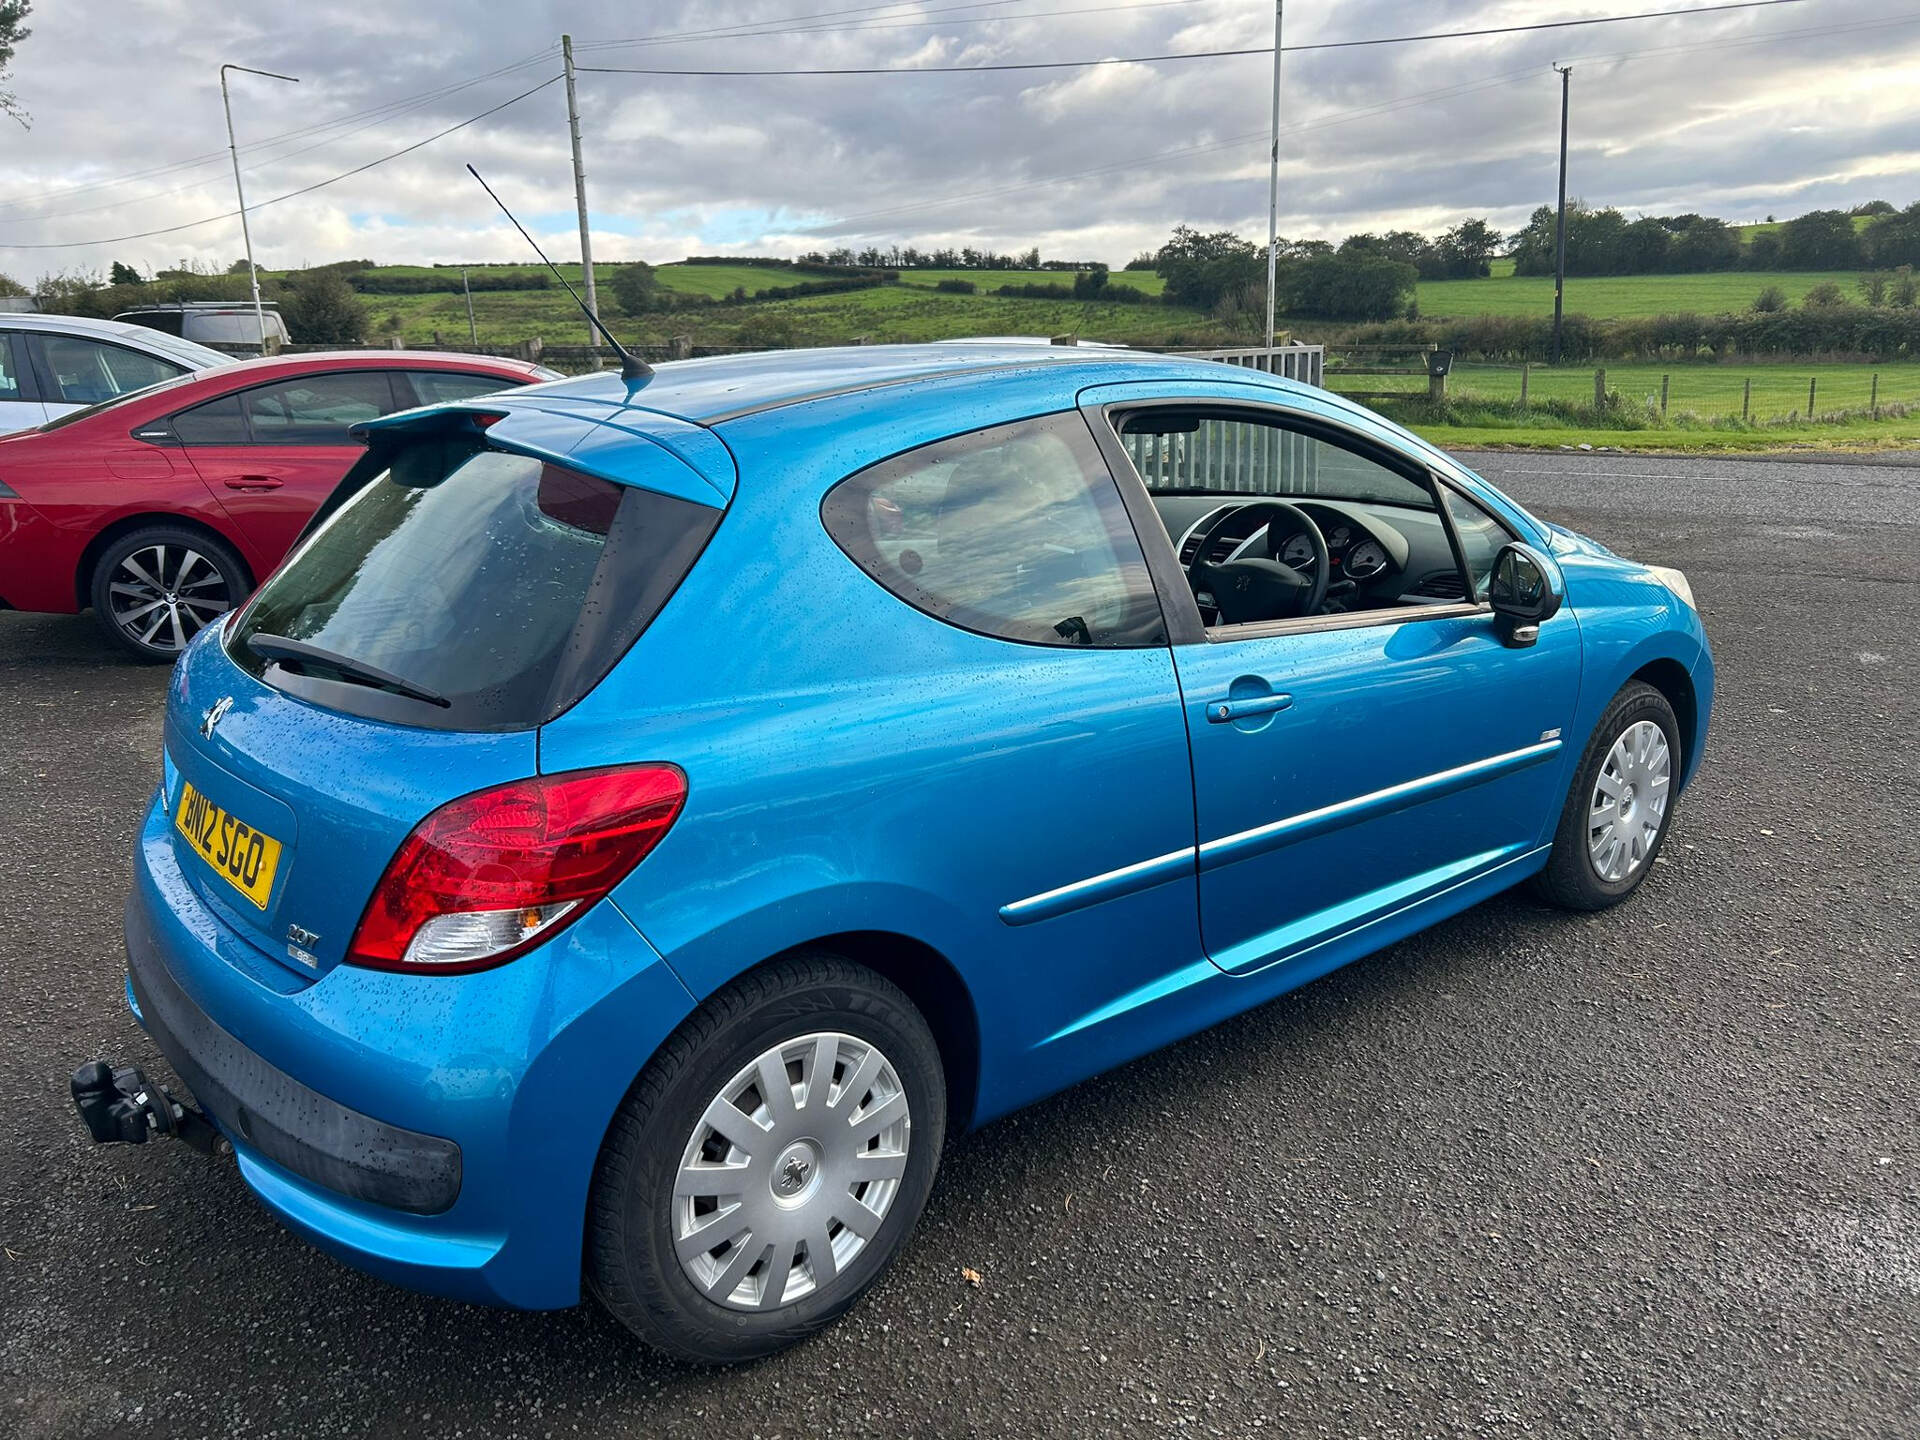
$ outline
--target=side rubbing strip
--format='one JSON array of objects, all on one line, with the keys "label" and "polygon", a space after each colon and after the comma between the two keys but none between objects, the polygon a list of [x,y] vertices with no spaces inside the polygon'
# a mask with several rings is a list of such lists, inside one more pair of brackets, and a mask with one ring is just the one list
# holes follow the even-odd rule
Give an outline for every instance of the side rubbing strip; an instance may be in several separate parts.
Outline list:
[{"label": "side rubbing strip", "polygon": [[1461,766],[1214,840],[1195,848],[1185,848],[1002,905],[998,913],[1006,924],[1017,926],[1048,919],[1101,902],[1142,891],[1174,879],[1193,876],[1197,871],[1222,866],[1369,818],[1403,809],[1542,762],[1561,748],[1561,740],[1554,739]]},{"label": "side rubbing strip", "polygon": [[1022,925],[1053,917],[1100,902],[1145,890],[1176,878],[1195,875],[1195,849],[1188,847],[1003,905],[997,913],[1008,925]]},{"label": "side rubbing strip", "polygon": [[1545,760],[1561,748],[1561,740],[1554,739],[1471,763],[1203,843],[1198,850],[1200,869],[1207,870],[1271,851],[1292,843],[1449,794]]}]

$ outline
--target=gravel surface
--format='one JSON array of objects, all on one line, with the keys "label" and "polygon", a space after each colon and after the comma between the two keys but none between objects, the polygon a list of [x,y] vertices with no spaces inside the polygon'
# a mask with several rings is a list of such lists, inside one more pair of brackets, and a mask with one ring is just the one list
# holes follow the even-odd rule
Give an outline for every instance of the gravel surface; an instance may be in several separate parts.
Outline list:
[{"label": "gravel surface", "polygon": [[757,1436],[1186,1433],[1304,1437],[1552,1436],[1913,1437],[1920,1429],[1920,714],[1920,468],[1503,453],[1474,461],[1526,503],[1627,553],[1688,570],[1717,648],[1721,689],[1705,771],[1683,802],[1662,864],[1630,905],[1578,918],[1508,895],[1211,1032],[1087,1084],[957,1143],[917,1237],[877,1291],[832,1332],[777,1359],[725,1373],[678,1370],[637,1349],[597,1310],[518,1315],[423,1299],[355,1274],[291,1238],[255,1205],[233,1168],[176,1147],[89,1149],[65,1097],[67,1070],[94,1055],[155,1062],[123,1006],[119,915],[136,815],[156,776],[164,673],[118,662],[84,619],[0,615],[0,765],[12,822],[0,831],[0,1277],[0,1436]]}]

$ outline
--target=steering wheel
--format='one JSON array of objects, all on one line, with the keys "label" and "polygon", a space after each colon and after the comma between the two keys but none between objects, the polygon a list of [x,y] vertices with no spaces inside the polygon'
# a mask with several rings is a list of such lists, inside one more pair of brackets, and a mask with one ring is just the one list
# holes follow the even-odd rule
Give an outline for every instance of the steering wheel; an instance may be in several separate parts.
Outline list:
[{"label": "steering wheel", "polygon": [[[1260,500],[1226,511],[1206,530],[1187,569],[1189,583],[1195,594],[1209,593],[1224,625],[1314,614],[1325,599],[1331,576],[1330,554],[1324,536],[1307,512],[1280,500]],[[1244,557],[1212,565],[1206,558],[1214,543],[1230,525],[1258,516],[1265,517],[1267,558]],[[1304,575],[1278,559],[1282,541],[1293,534],[1305,534],[1314,550],[1311,572]],[[1273,522],[1283,519],[1291,523],[1289,528],[1280,528]]]}]

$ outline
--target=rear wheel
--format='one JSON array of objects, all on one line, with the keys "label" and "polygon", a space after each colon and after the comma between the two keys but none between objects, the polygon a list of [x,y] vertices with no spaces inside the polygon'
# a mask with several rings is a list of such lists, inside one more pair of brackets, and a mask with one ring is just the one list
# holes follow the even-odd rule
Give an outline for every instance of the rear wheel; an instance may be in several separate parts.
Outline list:
[{"label": "rear wheel", "polygon": [[107,634],[130,653],[149,661],[172,662],[202,628],[217,621],[245,597],[249,585],[244,564],[230,546],[207,532],[177,526],[148,526],[115,538],[99,556],[89,586],[95,616]]},{"label": "rear wheel", "polygon": [[1597,910],[1620,902],[1638,887],[1652,867],[1669,827],[1681,756],[1678,724],[1670,704],[1657,688],[1636,680],[1621,689],[1595,728],[1566,801],[1546,869],[1537,877],[1536,886],[1544,898],[1567,909]]},{"label": "rear wheel", "polygon": [[615,1316],[656,1349],[695,1363],[729,1363],[774,1352],[831,1323],[870,1286],[906,1241],[930,1192],[944,1136],[945,1090],[937,1046],[923,1018],[896,986],[835,955],[795,956],[754,974],[708,1000],[661,1049],[625,1100],[605,1142],[593,1185],[586,1264],[588,1285]]}]

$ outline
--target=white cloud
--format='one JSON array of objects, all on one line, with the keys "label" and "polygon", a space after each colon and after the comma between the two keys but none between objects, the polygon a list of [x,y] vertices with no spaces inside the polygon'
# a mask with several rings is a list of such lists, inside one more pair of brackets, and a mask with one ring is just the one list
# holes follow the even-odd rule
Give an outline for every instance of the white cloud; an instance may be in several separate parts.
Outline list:
[{"label": "white cloud", "polygon": [[[240,252],[236,220],[85,249],[15,249],[163,229],[233,208],[216,69],[225,60],[300,75],[298,87],[239,76],[233,102],[254,202],[318,182],[460,121],[557,72],[558,32],[575,34],[582,66],[771,67],[970,64],[1261,45],[1270,36],[1270,10],[1238,0],[1093,9],[1088,0],[1032,0],[956,12],[944,5],[805,21],[845,6],[821,0],[463,2],[381,8],[268,1],[225,7],[153,2],[42,7],[11,81],[35,123],[0,144],[0,269],[21,278],[109,262],[225,264]],[[833,236],[1022,248],[1122,262],[1181,222],[1263,234],[1269,61],[1255,57],[1057,73],[728,79],[582,73],[580,84],[598,255],[666,259],[691,251],[799,251]],[[1559,88],[1548,61],[1574,62],[1573,192],[1629,211],[1700,209],[1740,219],[1871,198],[1916,199],[1911,158],[1920,148],[1920,23],[1871,0],[1449,42],[1307,52],[1286,57],[1281,229],[1296,237],[1405,226],[1433,231],[1475,214],[1511,229],[1553,195]],[[256,213],[255,247],[270,266],[361,256],[397,262],[519,257],[518,242],[460,168],[473,160],[557,254],[576,248],[563,102],[558,85],[404,158]],[[1538,0],[1467,0],[1443,9],[1407,0],[1355,0],[1289,16],[1289,43],[1540,20]],[[675,33],[785,20],[789,34],[691,41]],[[447,90],[534,56],[524,68]],[[350,126],[312,130],[365,110]]]}]

